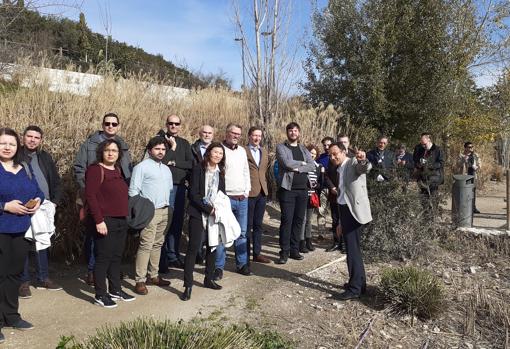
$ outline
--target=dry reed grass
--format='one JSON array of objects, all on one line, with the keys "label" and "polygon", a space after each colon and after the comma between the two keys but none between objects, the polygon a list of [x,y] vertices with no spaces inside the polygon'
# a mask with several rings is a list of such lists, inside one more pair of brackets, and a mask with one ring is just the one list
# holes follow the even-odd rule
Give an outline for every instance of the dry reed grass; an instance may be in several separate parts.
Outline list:
[{"label": "dry reed grass", "polygon": [[465,305],[465,312],[464,333],[469,336],[478,337],[483,341],[486,341],[495,347],[506,348],[510,348],[510,307],[508,301],[497,295],[491,294],[481,285],[474,290]]},{"label": "dry reed grass", "polygon": [[[158,82],[147,75],[139,75],[120,80],[115,74],[105,77],[103,83],[92,89],[89,96],[82,96],[65,93],[55,93],[48,91],[48,85],[43,83],[30,88],[19,88],[19,83],[26,76],[33,73],[33,68],[23,68],[15,77],[14,83],[4,84],[0,83],[0,126],[13,128],[19,132],[29,125],[39,125],[45,133],[43,147],[53,155],[64,181],[65,191],[64,203],[59,213],[58,234],[54,250],[57,255],[65,256],[67,261],[72,261],[80,254],[81,234],[74,205],[75,189],[72,170],[72,165],[79,146],[89,135],[101,127],[102,116],[108,112],[115,112],[120,116],[121,128],[119,135],[125,139],[129,145],[134,161],[139,162],[147,141],[163,127],[166,115],[176,114],[182,117],[182,125],[181,136],[191,141],[197,140],[199,127],[204,124],[209,124],[217,129],[216,140],[222,140],[225,127],[230,122],[240,123],[246,131],[249,125],[250,99],[222,89],[207,89],[192,91],[188,97],[170,99],[161,92],[155,92],[151,85]],[[275,142],[281,142],[285,136],[284,126],[291,121],[297,121],[302,127],[303,142],[319,143],[324,135],[335,135],[343,115],[332,108],[306,109],[299,103],[294,101],[284,104],[283,115],[279,117],[270,125],[265,125],[267,132],[271,133]],[[351,126],[351,132],[355,132],[355,128]],[[369,133],[363,133],[367,139]]]}]

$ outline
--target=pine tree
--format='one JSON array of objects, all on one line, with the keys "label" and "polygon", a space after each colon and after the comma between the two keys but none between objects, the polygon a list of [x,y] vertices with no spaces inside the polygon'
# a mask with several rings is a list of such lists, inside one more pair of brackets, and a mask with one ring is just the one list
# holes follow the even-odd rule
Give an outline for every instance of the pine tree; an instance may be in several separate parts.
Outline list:
[{"label": "pine tree", "polygon": [[86,23],[85,16],[83,12],[81,12],[79,16],[79,29],[80,33],[79,40],[78,45],[79,43],[80,52],[82,56],[85,60],[86,62],[88,59],[88,52],[91,48],[91,47],[88,35],[89,35],[89,30]]}]

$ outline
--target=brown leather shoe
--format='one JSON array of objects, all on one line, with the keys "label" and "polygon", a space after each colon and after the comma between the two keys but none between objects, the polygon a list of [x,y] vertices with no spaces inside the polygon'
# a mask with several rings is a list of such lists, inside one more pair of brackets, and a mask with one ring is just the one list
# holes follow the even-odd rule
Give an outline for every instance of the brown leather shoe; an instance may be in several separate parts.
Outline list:
[{"label": "brown leather shoe", "polygon": [[170,285],[170,281],[166,280],[163,279],[158,276],[159,277],[152,278],[148,278],[146,282],[147,285],[153,285],[163,287],[169,286]]},{"label": "brown leather shoe", "polygon": [[253,259],[254,262],[262,263],[266,263],[266,264],[271,262],[271,260],[267,257],[260,255],[256,256],[254,256]]},{"label": "brown leather shoe", "polygon": [[134,288],[135,293],[139,294],[140,295],[147,295],[148,291],[147,287],[146,286],[145,282],[136,282],[135,289]]}]

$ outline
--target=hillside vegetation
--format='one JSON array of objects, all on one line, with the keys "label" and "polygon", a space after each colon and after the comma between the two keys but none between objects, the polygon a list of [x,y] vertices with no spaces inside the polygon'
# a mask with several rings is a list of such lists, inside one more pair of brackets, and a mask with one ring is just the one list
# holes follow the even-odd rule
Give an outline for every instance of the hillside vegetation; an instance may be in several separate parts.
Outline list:
[{"label": "hillside vegetation", "polygon": [[[193,73],[166,60],[159,54],[155,55],[110,37],[107,44],[107,39],[104,35],[92,32],[87,26],[84,14],[80,14],[79,22],[65,18],[53,16],[45,16],[19,5],[10,5],[5,3],[0,5],[0,42],[0,63],[13,63],[20,57],[30,56],[37,66],[41,57],[50,58],[50,64],[54,67],[61,68],[71,64],[83,71],[87,71],[94,66],[102,66],[115,71],[120,71],[123,76],[135,73],[148,72],[171,85],[189,88],[204,87],[213,84],[217,86],[228,86],[227,80],[210,77],[200,77]],[[106,58],[106,46],[109,54]]]}]

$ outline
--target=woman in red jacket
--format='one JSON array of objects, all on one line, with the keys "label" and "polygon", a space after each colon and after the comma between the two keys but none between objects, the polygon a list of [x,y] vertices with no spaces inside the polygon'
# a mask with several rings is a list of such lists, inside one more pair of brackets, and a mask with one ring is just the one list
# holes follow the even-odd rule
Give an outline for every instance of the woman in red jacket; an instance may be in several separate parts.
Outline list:
[{"label": "woman in red jacket", "polygon": [[[86,204],[88,208],[89,216],[86,223],[88,232],[94,239],[94,253],[96,262],[94,271],[95,281],[95,303],[106,308],[112,308],[117,306],[115,300],[132,301],[134,297],[121,290],[120,266],[128,229],[126,218],[128,214],[128,187],[119,166],[122,155],[120,143],[113,139],[107,139],[100,144],[97,149],[97,163],[90,165],[87,169],[85,176],[85,186]],[[108,291],[107,293],[106,278],[108,278]]]}]

